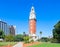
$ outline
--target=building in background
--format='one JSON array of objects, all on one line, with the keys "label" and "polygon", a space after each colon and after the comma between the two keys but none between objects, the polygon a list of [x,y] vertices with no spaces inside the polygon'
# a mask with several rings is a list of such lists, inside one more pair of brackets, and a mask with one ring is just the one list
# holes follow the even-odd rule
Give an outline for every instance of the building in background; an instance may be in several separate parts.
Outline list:
[{"label": "building in background", "polygon": [[0,29],[4,31],[3,32],[6,34],[4,35],[9,35],[10,33],[9,29],[9,25],[7,23],[0,20]]},{"label": "building in background", "polygon": [[37,40],[36,31],[36,16],[35,11],[33,6],[32,6],[29,18],[29,32],[30,40],[34,39],[32,40],[36,41]]},{"label": "building in background", "polygon": [[15,26],[11,25],[9,29],[10,29],[10,34],[14,36],[15,34]]},{"label": "building in background", "polygon": [[12,26],[9,25],[5,22],[1,20],[0,21],[0,28],[5,34],[6,35],[11,35],[9,34],[14,35],[15,35],[15,26],[11,25]]}]

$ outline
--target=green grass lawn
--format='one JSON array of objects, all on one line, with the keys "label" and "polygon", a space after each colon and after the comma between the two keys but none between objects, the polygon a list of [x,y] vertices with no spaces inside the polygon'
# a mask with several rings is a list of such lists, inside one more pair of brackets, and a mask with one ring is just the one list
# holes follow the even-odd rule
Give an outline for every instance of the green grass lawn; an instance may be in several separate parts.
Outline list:
[{"label": "green grass lawn", "polygon": [[30,46],[28,47],[60,47],[60,44],[56,43],[41,43],[41,44]]},{"label": "green grass lawn", "polygon": [[12,45],[14,45],[18,42],[0,42],[0,46]]}]

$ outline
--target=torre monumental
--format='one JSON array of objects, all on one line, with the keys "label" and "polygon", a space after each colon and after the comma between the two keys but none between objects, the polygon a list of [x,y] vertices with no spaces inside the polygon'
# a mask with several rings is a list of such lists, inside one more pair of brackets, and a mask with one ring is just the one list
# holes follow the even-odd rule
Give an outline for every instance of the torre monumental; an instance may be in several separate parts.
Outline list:
[{"label": "torre monumental", "polygon": [[35,11],[33,5],[30,12],[29,21],[29,30],[30,42],[32,40],[36,41],[36,16]]}]

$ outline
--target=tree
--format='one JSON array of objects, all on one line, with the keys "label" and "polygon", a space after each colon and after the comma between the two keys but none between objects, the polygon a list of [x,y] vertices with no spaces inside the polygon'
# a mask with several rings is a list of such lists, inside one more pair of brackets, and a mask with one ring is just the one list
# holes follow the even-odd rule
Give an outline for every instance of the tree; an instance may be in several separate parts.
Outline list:
[{"label": "tree", "polygon": [[10,41],[8,42],[14,41],[14,36],[12,35],[6,35],[5,37],[5,41]]},{"label": "tree", "polygon": [[41,40],[41,41],[46,42],[50,41],[48,40],[50,39],[46,37],[42,37]]},{"label": "tree", "polygon": [[60,21],[54,26],[53,33],[53,38],[57,41],[55,42],[59,42],[60,44]]},{"label": "tree", "polygon": [[19,34],[14,36],[14,41],[24,41],[24,38],[22,34]]},{"label": "tree", "polygon": [[0,38],[3,38],[4,40],[5,34],[4,33],[0,28]]},{"label": "tree", "polygon": [[42,31],[40,31],[40,38],[42,34]]},{"label": "tree", "polygon": [[23,36],[26,36],[26,34],[27,33],[23,32]]},{"label": "tree", "polygon": [[24,36],[24,39],[25,43],[29,43],[29,36]]}]

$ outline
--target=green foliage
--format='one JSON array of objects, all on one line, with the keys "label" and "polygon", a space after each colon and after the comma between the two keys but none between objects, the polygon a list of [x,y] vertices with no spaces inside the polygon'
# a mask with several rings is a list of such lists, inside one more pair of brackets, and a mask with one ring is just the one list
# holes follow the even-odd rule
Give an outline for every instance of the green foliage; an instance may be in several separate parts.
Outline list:
[{"label": "green foliage", "polygon": [[57,39],[52,38],[51,41],[53,43],[57,43],[58,42]]},{"label": "green foliage", "polygon": [[24,39],[25,43],[29,43],[29,36],[24,36]]},{"label": "green foliage", "polygon": [[10,41],[8,42],[14,41],[14,39],[13,35],[9,35],[5,36],[5,41]]},{"label": "green foliage", "polygon": [[59,42],[60,44],[60,21],[54,26],[53,33],[53,38],[57,40],[57,42]]},{"label": "green foliage", "polygon": [[32,42],[34,42],[33,38],[30,42],[34,43]]},{"label": "green foliage", "polygon": [[42,37],[41,40],[43,42],[48,42],[49,40],[50,39],[46,37]]},{"label": "green foliage", "polygon": [[5,34],[4,33],[0,28],[0,38],[3,38],[4,40]]},{"label": "green foliage", "polygon": [[14,41],[24,41],[23,37],[24,36],[20,34],[15,36],[14,37]]},{"label": "green foliage", "polygon": [[60,29],[60,20],[54,27],[58,29],[59,27]]}]

